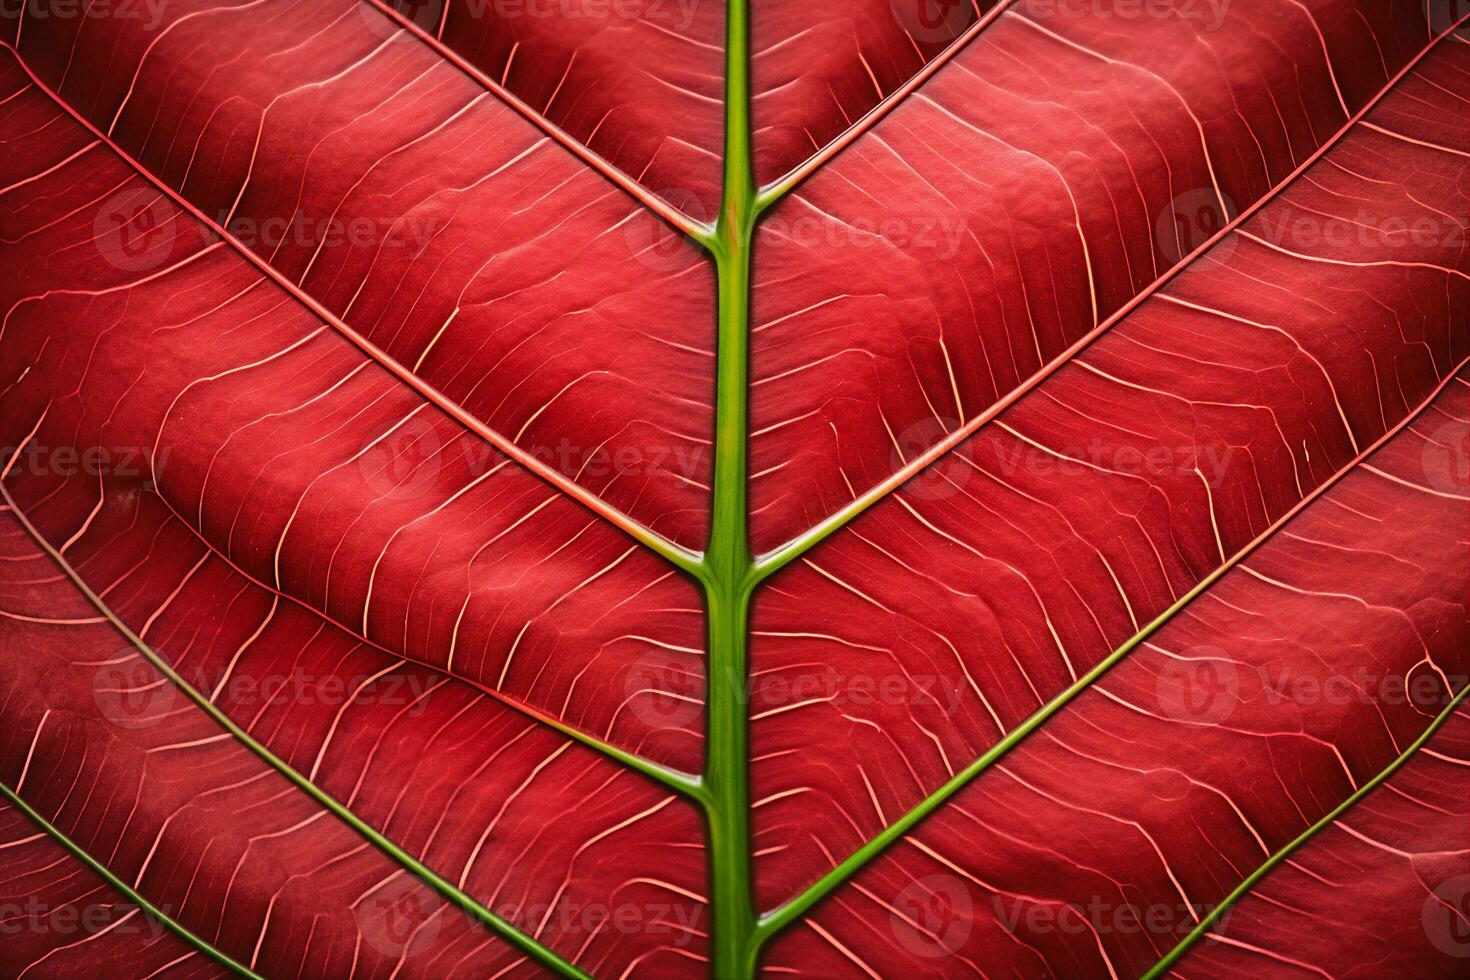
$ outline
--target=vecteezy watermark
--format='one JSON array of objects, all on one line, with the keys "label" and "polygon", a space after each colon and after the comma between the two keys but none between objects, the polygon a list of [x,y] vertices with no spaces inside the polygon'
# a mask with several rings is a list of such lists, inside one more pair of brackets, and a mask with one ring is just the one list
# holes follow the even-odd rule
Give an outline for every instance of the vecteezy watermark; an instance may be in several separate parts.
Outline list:
[{"label": "vecteezy watermark", "polygon": [[1176,901],[1141,904],[1094,896],[1082,902],[1050,903],[997,895],[992,898],[996,918],[1007,933],[1021,938],[1051,934],[1106,936],[1111,935],[1147,935],[1184,938],[1202,921],[1219,911],[1210,931],[1213,936],[1223,935],[1231,908]]},{"label": "vecteezy watermark", "polygon": [[51,904],[34,895],[20,901],[0,901],[0,938],[28,933],[61,936],[94,936],[105,932],[111,936],[145,936],[157,940],[168,928],[162,920],[145,909],[127,902],[78,904],[72,903]]},{"label": "vecteezy watermark", "polygon": [[765,250],[796,248],[822,253],[846,250],[870,250],[894,248],[935,261],[949,261],[957,255],[968,234],[968,217],[952,210],[929,214],[895,214],[877,219],[860,215],[844,216],[840,221],[808,209],[776,208],[761,223],[757,248]]},{"label": "vecteezy watermark", "polygon": [[[964,456],[952,451],[942,454],[904,483],[902,493],[911,499],[942,500],[962,492],[978,471],[985,471],[1007,479],[1023,473],[1044,478],[1073,478],[1095,473],[1108,473],[1157,481],[1181,476],[1204,481],[1211,489],[1221,487],[1236,453],[1236,447],[1222,444],[1137,445],[1109,443],[1097,436],[1083,446],[1046,447],[1020,438],[1000,438],[977,441]],[[925,419],[906,428],[896,436],[890,462],[892,472],[918,459],[962,428],[955,419]]]},{"label": "vecteezy watermark", "polygon": [[[367,442],[356,458],[356,465],[366,485],[381,497],[397,500],[417,499],[431,492],[444,469],[451,464],[472,480],[504,464],[505,457],[498,448],[481,440],[457,440],[452,443],[441,438],[433,417],[426,411],[407,418]],[[710,464],[710,446],[693,444],[585,445],[564,437],[552,443],[522,443],[518,448],[546,467],[589,484],[603,484],[613,480],[655,475],[702,480]]]},{"label": "vecteezy watermark", "polygon": [[1155,691],[1160,708],[1165,716],[1174,720],[1209,725],[1218,724],[1233,713],[1238,703],[1240,686],[1237,665],[1224,651],[1216,647],[1199,646],[1178,657],[1172,656],[1164,661],[1156,678]]},{"label": "vecteezy watermark", "polygon": [[[387,221],[360,215],[344,218],[340,216],[312,217],[299,209],[292,214],[258,217],[220,212],[212,222],[250,250],[268,255],[288,246],[330,251],[341,248],[418,250],[440,230],[439,222],[411,216]],[[159,191],[138,185],[121,191],[104,201],[93,220],[94,242],[103,260],[124,272],[150,271],[163,265],[173,253],[179,222],[193,220]]]},{"label": "vecteezy watermark", "polygon": [[639,659],[625,675],[625,703],[630,714],[651,729],[685,729],[694,724],[703,712],[702,688],[703,682],[699,665],[671,651],[656,650]]},{"label": "vecteezy watermark", "polygon": [[1075,19],[1136,21],[1146,19],[1164,20],[1169,19],[1194,23],[1207,33],[1217,31],[1224,25],[1232,0],[1020,0],[1015,9],[1020,13],[1034,20]]},{"label": "vecteezy watermark", "polygon": [[17,21],[23,17],[35,21],[67,21],[80,19],[95,20],[140,21],[145,31],[153,32],[161,25],[168,0],[0,0],[0,22]]},{"label": "vecteezy watermark", "polygon": [[[428,411],[412,415],[366,445],[357,458],[358,470],[366,486],[383,499],[406,500],[416,499],[430,492],[437,481],[441,468],[440,455],[444,448],[432,416]],[[481,467],[494,466],[498,461],[491,446],[483,443]]]},{"label": "vecteezy watermark", "polygon": [[894,20],[904,33],[919,43],[932,45],[947,43],[955,39],[977,19],[975,0],[890,0],[890,9]]},{"label": "vecteezy watermark", "polygon": [[[1231,198],[1213,187],[1192,189],[1177,196],[1159,212],[1155,220],[1154,239],[1157,252],[1172,264],[1178,264],[1221,233],[1239,212]],[[1227,235],[1220,238],[1210,250],[1211,258],[1223,264],[1237,244],[1235,238]]]},{"label": "vecteezy watermark", "polygon": [[1140,446],[1105,442],[1099,437],[1082,446],[1067,446],[1055,449],[1043,448],[1023,440],[986,442],[980,449],[981,458],[993,460],[995,471],[1004,476],[1026,473],[1041,476],[1077,477],[1092,472],[1106,472],[1126,476],[1137,476],[1156,480],[1184,475],[1201,478],[1212,488],[1220,487],[1237,450],[1228,445],[1190,443],[1178,445],[1159,444]]},{"label": "vecteezy watermark", "polygon": [[235,713],[256,712],[265,707],[286,705],[334,708],[349,704],[362,707],[381,706],[405,708],[402,717],[414,717],[426,711],[433,686],[427,676],[415,673],[392,674],[374,678],[371,674],[346,675],[332,672],[318,674],[298,667],[289,673],[247,674],[232,674],[211,684],[201,683],[199,688],[207,690],[212,701]]},{"label": "vecteezy watermark", "polygon": [[1422,460],[1426,478],[1431,488],[1443,493],[1458,496],[1470,496],[1470,420],[1452,419],[1441,424],[1427,437],[1422,453]]},{"label": "vecteezy watermark", "polygon": [[1230,718],[1245,699],[1259,696],[1266,705],[1294,704],[1300,706],[1328,705],[1343,706],[1358,704],[1385,707],[1411,706],[1423,714],[1435,714],[1447,707],[1457,692],[1470,682],[1470,677],[1442,674],[1435,670],[1410,671],[1406,673],[1378,672],[1362,666],[1352,671],[1338,671],[1322,674],[1241,663],[1216,646],[1195,646],[1182,655],[1173,655],[1164,661],[1156,677],[1156,695],[1162,714],[1174,720],[1207,725],[1219,724]]},{"label": "vecteezy watermark", "polygon": [[[830,664],[819,668],[763,672],[747,678],[728,677],[724,683],[737,691],[753,720],[818,703],[845,709],[878,705],[909,708],[932,708],[952,718],[960,711],[964,696],[963,684],[936,674],[895,671],[883,673],[846,672]],[[702,692],[704,683],[697,664],[668,651],[655,651],[640,659],[627,673],[625,684],[626,704],[633,715],[651,728],[682,728],[693,724],[703,711]]]},{"label": "vecteezy watermark", "polygon": [[1426,936],[1435,947],[1448,956],[1470,960],[1470,875],[1461,875],[1439,884],[1426,899],[1421,911],[1421,923]]},{"label": "vecteezy watermark", "polygon": [[926,958],[938,958],[952,955],[962,948],[973,929],[973,901],[969,890],[959,877],[947,874],[932,874],[912,881],[896,894],[891,904],[890,929],[896,942],[912,954]]},{"label": "vecteezy watermark", "polygon": [[1414,218],[1379,213],[1364,209],[1341,215],[1327,215],[1280,207],[1263,211],[1251,227],[1252,232],[1271,244],[1292,251],[1316,252],[1334,249],[1463,249],[1467,242],[1467,226],[1470,220],[1442,214],[1424,214]]},{"label": "vecteezy watermark", "polygon": [[[962,491],[974,469],[972,463],[958,452],[946,452],[936,458],[904,483],[902,491],[905,497],[921,500],[945,500]],[[896,472],[911,463],[920,460],[935,447],[963,427],[959,420],[948,418],[928,418],[906,427],[895,438],[890,460],[890,470]]]},{"label": "vecteezy watermark", "polygon": [[8,464],[10,473],[41,477],[50,476],[70,477],[81,476],[97,477],[112,476],[156,479],[166,466],[173,447],[161,447],[155,455],[152,446],[101,446],[79,447],[71,445],[51,446],[33,442],[21,447],[0,447],[0,465]]},{"label": "vecteezy watermark", "polygon": [[[682,948],[697,936],[703,906],[670,902],[581,902],[563,895],[551,903],[501,904],[490,909],[495,915],[528,934],[539,935],[550,932],[563,937],[580,937],[608,933],[663,936],[668,944]],[[448,916],[460,914],[460,909],[449,905],[416,877],[405,874],[391,878],[357,903],[354,911],[360,933],[372,948],[390,958],[408,960],[432,948]]]},{"label": "vecteezy watermark", "polygon": [[[699,253],[685,237],[662,217],[646,207],[636,206],[618,227],[629,253],[644,266],[658,273],[678,272],[700,261]],[[657,191],[656,196],[671,207],[697,222],[709,220],[709,208],[704,198],[683,188],[671,187]]]},{"label": "vecteezy watermark", "polygon": [[1470,23],[1465,22],[1470,19],[1470,0],[1420,0],[1423,9],[1429,25],[1431,36],[1437,37],[1458,27],[1457,34],[1461,37],[1470,37]]},{"label": "vecteezy watermark", "polygon": [[440,931],[447,909],[443,900],[422,881],[405,872],[388,880],[358,902],[354,908],[358,930],[369,946],[384,956],[399,960],[409,959],[431,948]]},{"label": "vecteezy watermark", "polygon": [[139,729],[151,727],[172,711],[183,696],[177,686],[142,657],[136,649],[129,647],[119,651],[116,656],[97,665],[92,682],[94,700],[104,719],[119,729]]},{"label": "vecteezy watermark", "polygon": [[[456,0],[452,4],[447,0],[383,0],[383,4],[429,35],[438,38],[452,6],[455,19],[477,21],[489,18],[497,21],[548,20],[574,21],[638,21],[680,34],[687,32],[694,24],[702,0]],[[400,32],[400,26],[393,18],[385,16],[369,2],[363,2],[360,13],[372,32],[385,40]]]},{"label": "vecteezy watermark", "polygon": [[135,186],[116,193],[103,202],[94,219],[93,226],[94,241],[102,259],[121,271],[136,272],[154,269],[162,265],[172,253],[181,212],[160,191],[142,186]]},{"label": "vecteezy watermark", "polygon": [[[350,675],[328,672],[318,674],[298,667],[289,672],[260,674],[238,673],[186,676],[192,687],[233,715],[257,714],[264,708],[284,706],[318,706],[331,709],[349,705],[364,707],[381,706],[404,708],[403,717],[413,717],[426,711],[433,687],[428,677],[413,673],[394,674],[378,677],[365,673]],[[103,717],[119,729],[142,729],[154,725],[186,701],[184,690],[131,648],[126,648],[110,659],[97,665],[93,678],[93,697]]]}]

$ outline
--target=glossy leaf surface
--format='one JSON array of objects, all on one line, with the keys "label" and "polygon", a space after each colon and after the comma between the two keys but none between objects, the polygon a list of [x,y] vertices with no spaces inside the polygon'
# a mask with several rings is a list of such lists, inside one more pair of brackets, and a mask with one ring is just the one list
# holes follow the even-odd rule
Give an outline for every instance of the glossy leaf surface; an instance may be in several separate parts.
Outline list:
[{"label": "glossy leaf surface", "polygon": [[1466,696],[1470,674],[1470,10],[1454,0],[860,1],[845,4],[695,0],[185,0],[66,13],[30,2],[0,23],[0,975],[380,977],[1456,976],[1467,951]]}]

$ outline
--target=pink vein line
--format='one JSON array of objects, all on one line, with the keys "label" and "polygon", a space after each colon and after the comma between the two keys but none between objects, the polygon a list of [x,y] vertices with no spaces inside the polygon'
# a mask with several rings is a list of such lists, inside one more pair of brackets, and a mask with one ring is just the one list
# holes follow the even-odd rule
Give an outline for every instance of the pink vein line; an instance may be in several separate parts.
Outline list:
[{"label": "pink vein line", "polygon": [[0,46],[10,51],[32,82],[66,113],[129,164],[132,169],[232,247],[261,272],[380,365],[468,429],[480,436],[515,462],[682,569],[689,570],[698,565],[697,554],[660,535],[554,469],[492,429],[349,326],[185,198],[167,185],[49,88],[8,42],[0,42]]},{"label": "pink vein line", "polygon": [[766,576],[803,554],[979,430],[1070,361],[1083,350],[1127,316],[1211,248],[1268,204],[1331,150],[1381,102],[1432,50],[1470,19],[1469,13],[1424,46],[1379,92],[1299,166],[1203,243],[1137,294],[1132,299],[1024,381],[978,415],[820,523],[759,558],[758,565]]},{"label": "pink vein line", "polygon": [[703,246],[707,246],[713,233],[713,226],[696,220],[666,202],[620,168],[562,129],[443,43],[381,0],[361,0],[393,21],[490,92],[581,160],[681,232]]},{"label": "pink vein line", "polygon": [[1004,0],[983,15],[915,74],[852,124],[842,133],[796,167],[763,189],[761,196],[763,205],[768,206],[793,189],[827,162],[876,125],[910,95],[950,62],[976,37],[1010,8],[1017,0]]}]

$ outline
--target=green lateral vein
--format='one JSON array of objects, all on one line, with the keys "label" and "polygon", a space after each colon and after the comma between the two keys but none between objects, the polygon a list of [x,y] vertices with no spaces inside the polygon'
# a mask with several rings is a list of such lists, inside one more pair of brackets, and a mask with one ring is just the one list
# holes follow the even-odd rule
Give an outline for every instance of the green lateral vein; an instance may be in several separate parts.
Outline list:
[{"label": "green lateral vein", "polygon": [[237,975],[258,980],[265,980],[248,967],[238,962],[197,935],[154,905],[51,823],[7,785],[0,782],[0,794],[41,828],[43,832],[102,878],[140,911],[154,919],[196,950]]},{"label": "green lateral vein", "polygon": [[762,944],[803,915],[806,911],[846,881],[998,761],[1093,684],[1276,533],[1375,452],[1414,422],[1470,362],[1469,358],[1449,372],[1429,396],[1407,416],[1311,492],[1102,661],[1007,734],[981,756],[789,902],[762,917],[757,928],[756,943]]},{"label": "green lateral vein", "polygon": [[387,856],[407,869],[474,920],[513,945],[546,968],[564,977],[592,980],[586,973],[491,911],[379,832],[256,740],[174,670],[172,666],[124,623],[97,593],[92,590],[64,556],[50,544],[17,505],[1,481],[0,497],[36,544],[45,552],[75,586],[93,605],[139,652],[149,663],[180,690],[199,708],[242,745]]},{"label": "green lateral vein", "polygon": [[1173,967],[1192,947],[1209,934],[1211,929],[1221,918],[1227,909],[1243,897],[1275,868],[1293,853],[1336,822],[1339,818],[1402,768],[1436,733],[1455,713],[1470,691],[1466,685],[1413,743],[1381,772],[1295,839],[1273,854],[1228,895],[1186,936],[1140,980],[1156,980]]}]

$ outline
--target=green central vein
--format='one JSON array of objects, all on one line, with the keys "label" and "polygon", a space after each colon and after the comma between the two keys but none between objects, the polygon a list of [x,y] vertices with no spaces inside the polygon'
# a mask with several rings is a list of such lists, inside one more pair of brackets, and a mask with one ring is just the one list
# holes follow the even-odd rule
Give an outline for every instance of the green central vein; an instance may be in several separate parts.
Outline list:
[{"label": "green central vein", "polygon": [[706,763],[703,780],[712,909],[711,964],[713,975],[724,980],[754,975],[756,918],[751,871],[748,727],[745,695],[748,673],[748,612],[756,579],[748,538],[748,448],[749,316],[752,239],[759,210],[752,162],[749,77],[749,0],[731,0],[727,8],[725,145],[722,201],[714,235],[708,245],[717,266],[718,313],[714,472],[710,536],[699,577],[704,588],[708,619]]}]

